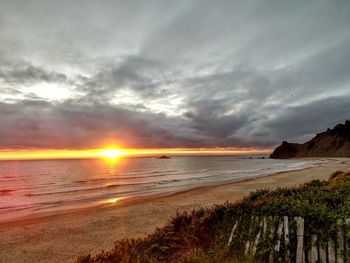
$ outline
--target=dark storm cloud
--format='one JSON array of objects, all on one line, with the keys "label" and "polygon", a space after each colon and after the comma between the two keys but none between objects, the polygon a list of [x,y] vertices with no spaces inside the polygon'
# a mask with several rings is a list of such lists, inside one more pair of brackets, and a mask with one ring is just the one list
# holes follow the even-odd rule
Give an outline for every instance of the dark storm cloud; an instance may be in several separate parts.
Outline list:
[{"label": "dark storm cloud", "polygon": [[327,127],[332,128],[338,123],[344,122],[344,120],[349,119],[350,107],[350,93],[346,96],[332,97],[315,101],[304,105],[288,107],[276,118],[266,123],[266,127],[268,127],[270,132],[265,135],[273,137],[289,139],[290,138],[294,139],[306,135],[314,135],[315,131],[319,132],[324,131]]},{"label": "dark storm cloud", "polygon": [[[45,1],[0,1],[0,147],[88,148],[101,146],[107,140],[119,142],[130,147],[273,147],[285,139],[299,141],[308,139],[316,133],[350,118],[350,2],[338,0],[287,1],[265,0],[256,2],[246,1],[135,1]],[[68,95],[61,95],[64,90]]]},{"label": "dark storm cloud", "polygon": [[280,96],[281,94],[286,93],[296,95],[301,98],[307,96],[316,96],[321,93],[330,93],[336,90],[345,91],[350,90],[349,86],[350,80],[349,67],[350,69],[350,55],[349,48],[350,38],[349,34],[346,39],[337,42],[321,52],[312,55],[306,58],[302,61],[296,64],[274,72],[275,77],[272,84],[273,90],[276,91],[274,95]]},{"label": "dark storm cloud", "polygon": [[[201,133],[198,126],[191,128],[192,124],[185,118],[174,118],[168,117],[163,114],[144,113],[100,104],[81,105],[71,101],[52,104],[42,100],[24,100],[17,104],[0,103],[1,114],[0,119],[3,129],[0,130],[0,147],[5,148],[46,148],[49,142],[50,148],[67,148],[82,149],[92,147],[102,147],[106,144],[113,142],[126,147],[143,147],[147,148],[168,147],[224,147],[228,144],[247,147],[251,146],[237,138],[226,136],[226,130],[234,130],[232,126],[238,128],[241,120],[219,121],[218,123],[210,123],[208,132]],[[191,114],[187,114],[188,119]]]},{"label": "dark storm cloud", "polygon": [[191,134],[186,127],[181,128],[182,120],[168,118],[162,114],[153,114],[138,112],[133,112],[129,110],[100,104],[92,105],[78,105],[71,101],[62,103],[51,104],[48,102],[40,100],[25,100],[16,104],[0,103],[0,122],[2,125],[0,132],[0,144],[1,148],[47,147],[49,143],[51,148],[75,148],[82,149],[92,147],[101,147],[106,143],[118,143],[124,146],[133,147],[175,147],[179,145],[194,146],[199,143],[195,138],[191,138]]},{"label": "dark storm cloud", "polygon": [[197,133],[206,135],[211,136],[215,138],[221,138],[226,139],[247,123],[249,119],[247,115],[241,112],[234,114],[229,112],[231,105],[230,101],[220,100],[203,100],[195,101],[191,106],[191,110],[184,115],[189,119],[190,119],[191,127],[195,129]]},{"label": "dark storm cloud", "polygon": [[0,69],[0,79],[2,79],[6,82],[10,84],[20,84],[24,85],[33,83],[34,82],[49,82],[58,83],[67,81],[67,77],[65,74],[54,72],[46,71],[40,67],[36,67],[32,65],[25,64],[23,65],[16,65],[10,69]]},{"label": "dark storm cloud", "polygon": [[165,66],[160,62],[155,61],[141,57],[133,56],[124,57],[122,62],[116,65],[110,66],[101,70],[96,74],[90,78],[86,78],[80,85],[80,90],[86,93],[86,96],[97,99],[105,98],[118,93],[118,90],[125,89],[131,90],[136,92],[143,97],[152,97],[159,96],[163,92],[162,87],[166,81],[159,79],[160,69]]}]

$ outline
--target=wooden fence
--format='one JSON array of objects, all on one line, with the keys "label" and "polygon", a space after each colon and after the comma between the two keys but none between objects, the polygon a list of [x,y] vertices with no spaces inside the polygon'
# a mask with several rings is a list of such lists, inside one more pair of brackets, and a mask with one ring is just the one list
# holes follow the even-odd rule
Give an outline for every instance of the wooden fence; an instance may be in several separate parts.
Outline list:
[{"label": "wooden fence", "polygon": [[243,253],[248,262],[264,258],[269,262],[285,262],[308,263],[345,263],[350,262],[350,248],[349,243],[350,223],[350,219],[338,220],[328,227],[333,229],[335,234],[329,237],[322,235],[322,231],[326,233],[329,229],[314,231],[319,227],[314,225],[311,226],[312,222],[301,217],[290,217],[286,216],[280,217],[248,216],[242,216],[235,219],[228,239],[228,245],[232,251],[239,253]]}]

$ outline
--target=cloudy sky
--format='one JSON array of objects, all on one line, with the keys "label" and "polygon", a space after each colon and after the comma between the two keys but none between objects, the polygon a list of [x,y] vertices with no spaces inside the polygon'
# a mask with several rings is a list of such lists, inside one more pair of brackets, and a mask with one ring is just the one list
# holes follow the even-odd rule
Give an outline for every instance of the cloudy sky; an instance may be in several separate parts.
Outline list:
[{"label": "cloudy sky", "polygon": [[242,147],[273,148],[283,140],[300,142],[309,139],[316,133],[350,118],[350,1],[330,0],[291,1],[269,0],[248,1],[244,0],[194,1],[151,0],[147,1],[78,1],[0,0],[0,149],[34,148],[71,149],[90,149],[113,143],[132,148],[196,147]]}]

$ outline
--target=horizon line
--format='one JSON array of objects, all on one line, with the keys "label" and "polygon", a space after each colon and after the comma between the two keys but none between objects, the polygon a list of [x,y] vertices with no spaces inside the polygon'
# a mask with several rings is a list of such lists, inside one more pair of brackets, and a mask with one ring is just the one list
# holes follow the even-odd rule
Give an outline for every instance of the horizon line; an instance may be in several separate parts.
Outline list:
[{"label": "horizon line", "polygon": [[0,150],[0,160],[35,160],[70,159],[86,159],[103,158],[103,152],[109,149],[118,149],[121,153],[119,157],[152,157],[161,155],[182,156],[190,155],[188,156],[201,155],[235,155],[258,154],[267,154],[271,153],[272,149],[243,148],[217,148],[219,147],[211,148],[170,148],[148,149],[128,149],[112,146],[108,146],[104,148],[79,150],[45,149],[23,149],[19,150],[15,149],[6,149]]}]

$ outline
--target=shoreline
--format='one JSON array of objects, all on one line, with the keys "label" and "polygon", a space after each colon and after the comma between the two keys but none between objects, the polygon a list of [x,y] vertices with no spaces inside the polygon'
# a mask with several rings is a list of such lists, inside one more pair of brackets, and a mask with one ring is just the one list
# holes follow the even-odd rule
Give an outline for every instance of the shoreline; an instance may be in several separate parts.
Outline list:
[{"label": "shoreline", "polygon": [[322,163],[317,166],[245,179],[229,183],[223,182],[217,185],[202,186],[166,195],[141,198],[123,203],[111,204],[58,215],[50,215],[39,218],[26,219],[18,221],[0,223],[0,242],[2,246],[0,250],[0,262],[71,262],[78,255],[84,253],[96,253],[103,249],[107,250],[112,247],[114,241],[121,238],[142,236],[153,231],[158,227],[163,226],[178,211],[189,210],[202,207],[209,207],[216,204],[221,204],[226,201],[233,202],[240,200],[252,191],[264,188],[272,188],[298,185],[314,179],[327,179],[334,171],[348,168],[350,164],[350,158],[327,158],[330,162]]},{"label": "shoreline", "polygon": [[[320,162],[306,167],[301,167],[297,166],[289,170],[277,171],[259,174],[246,178],[242,177],[238,178],[224,180],[216,182],[208,182],[203,184],[192,186],[184,187],[176,190],[168,191],[147,193],[139,195],[127,196],[123,196],[115,198],[111,196],[109,202],[105,199],[95,200],[91,203],[84,206],[73,208],[75,207],[60,208],[62,209],[47,211],[43,211],[36,213],[11,218],[9,217],[5,219],[0,218],[0,229],[4,226],[14,225],[23,222],[33,222],[43,220],[47,218],[78,213],[95,209],[102,208],[107,208],[111,206],[125,206],[136,203],[145,202],[179,194],[189,191],[210,187],[214,187],[229,184],[233,184],[265,177],[287,172],[299,171],[313,168],[329,162],[336,162],[337,160],[333,158],[320,158],[296,158],[298,159],[307,161],[316,160]],[[115,201],[111,200],[115,199]]]}]

